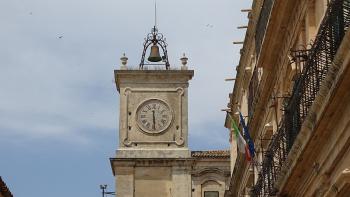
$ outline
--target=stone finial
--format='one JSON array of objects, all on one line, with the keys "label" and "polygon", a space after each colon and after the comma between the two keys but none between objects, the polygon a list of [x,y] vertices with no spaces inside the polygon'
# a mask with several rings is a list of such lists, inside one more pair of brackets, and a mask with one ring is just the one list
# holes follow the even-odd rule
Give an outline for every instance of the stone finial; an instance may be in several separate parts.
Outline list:
[{"label": "stone finial", "polygon": [[187,65],[187,61],[188,59],[185,55],[185,53],[183,53],[183,57],[181,58],[180,59],[182,64],[181,69],[182,70],[186,70],[189,68],[185,65]]},{"label": "stone finial", "polygon": [[125,69],[126,71],[127,67],[127,61],[128,59],[125,55],[125,53],[122,54],[124,55],[120,58],[121,62],[122,66],[121,64],[121,69],[124,70]]}]

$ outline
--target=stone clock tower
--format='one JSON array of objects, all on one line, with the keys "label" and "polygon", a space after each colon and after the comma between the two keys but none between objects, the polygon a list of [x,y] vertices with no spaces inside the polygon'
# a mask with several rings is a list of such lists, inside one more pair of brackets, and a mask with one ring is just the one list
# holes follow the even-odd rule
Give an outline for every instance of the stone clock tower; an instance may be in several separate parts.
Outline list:
[{"label": "stone clock tower", "polygon": [[188,92],[188,81],[193,77],[193,70],[115,70],[115,76],[117,88],[120,94],[120,109],[119,132],[119,148],[116,156],[131,157],[165,157],[169,158],[190,157],[190,153],[188,147],[188,120],[187,116],[188,112],[187,108]]},{"label": "stone clock tower", "polygon": [[[155,26],[146,39],[140,65],[137,69],[131,69],[126,65],[127,57],[121,57],[122,65],[120,70],[115,70],[115,80],[117,89],[120,94],[119,146],[116,153],[116,157],[110,159],[113,171],[116,178],[116,195],[123,197],[191,197],[191,168],[193,161],[188,146],[188,81],[193,77],[194,71],[186,68],[187,59],[185,56],[181,58],[183,65],[180,69],[170,69],[170,65],[168,59],[166,46],[162,34],[159,34]],[[148,59],[149,63],[145,63],[145,54],[150,47],[151,54]],[[164,55],[160,56],[160,48]]]}]

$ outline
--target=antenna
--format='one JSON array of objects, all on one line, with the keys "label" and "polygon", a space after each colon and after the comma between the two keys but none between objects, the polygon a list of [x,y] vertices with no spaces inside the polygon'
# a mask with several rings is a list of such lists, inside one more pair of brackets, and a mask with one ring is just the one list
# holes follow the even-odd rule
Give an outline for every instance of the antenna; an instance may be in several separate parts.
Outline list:
[{"label": "antenna", "polygon": [[157,25],[157,9],[156,0],[155,3],[155,28]]}]

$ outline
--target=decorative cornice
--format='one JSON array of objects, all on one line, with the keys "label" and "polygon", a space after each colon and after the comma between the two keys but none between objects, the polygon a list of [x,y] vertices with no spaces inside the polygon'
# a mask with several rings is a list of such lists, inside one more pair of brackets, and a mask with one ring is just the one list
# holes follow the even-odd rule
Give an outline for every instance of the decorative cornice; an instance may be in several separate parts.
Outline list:
[{"label": "decorative cornice", "polygon": [[193,151],[191,152],[191,156],[195,158],[225,158],[229,159],[230,157],[230,151],[228,150],[210,150],[206,151]]},{"label": "decorative cornice", "polygon": [[207,167],[207,168],[196,170],[198,171],[194,171],[190,174],[195,177],[199,177],[207,174],[212,173],[220,175],[224,177],[226,177],[230,176],[230,172],[229,171],[225,171],[221,169],[214,167],[213,168]]},{"label": "decorative cornice", "polygon": [[114,176],[115,174],[115,169],[118,167],[142,167],[147,166],[147,167],[151,166],[156,167],[169,167],[174,166],[183,167],[187,168],[192,166],[195,160],[192,158],[110,158],[110,162],[113,172]]},{"label": "decorative cornice", "polygon": [[174,83],[181,84],[188,84],[188,81],[191,80],[194,75],[194,70],[114,70],[115,79],[115,83],[118,91],[120,91],[120,88],[121,82],[126,83],[133,83],[154,84],[169,84]]}]

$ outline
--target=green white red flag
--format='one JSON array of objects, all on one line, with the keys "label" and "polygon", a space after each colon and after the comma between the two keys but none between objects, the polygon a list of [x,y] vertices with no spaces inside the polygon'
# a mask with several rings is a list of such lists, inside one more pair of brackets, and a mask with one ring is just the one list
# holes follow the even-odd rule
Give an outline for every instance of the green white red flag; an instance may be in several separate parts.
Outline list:
[{"label": "green white red flag", "polygon": [[247,161],[251,161],[251,156],[248,145],[243,137],[240,132],[239,129],[236,124],[233,118],[230,115],[231,121],[231,131],[234,132],[236,137],[238,150],[242,153],[245,154],[246,158]]}]

